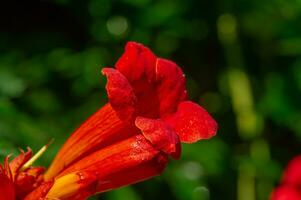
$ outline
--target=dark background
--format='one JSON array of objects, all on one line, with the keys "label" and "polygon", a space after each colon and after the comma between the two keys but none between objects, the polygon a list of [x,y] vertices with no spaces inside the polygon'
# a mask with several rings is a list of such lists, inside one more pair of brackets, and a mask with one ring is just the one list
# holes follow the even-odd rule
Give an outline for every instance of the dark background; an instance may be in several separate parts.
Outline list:
[{"label": "dark background", "polygon": [[282,169],[291,158],[300,153],[301,133],[300,95],[301,87],[301,0],[272,0],[225,0],[112,0],[42,0],[19,1],[1,1],[0,6],[0,158],[10,153],[17,155],[19,147],[24,148],[29,145],[35,152],[51,139],[55,137],[55,141],[37,164],[48,165],[61,145],[73,130],[85,119],[106,102],[105,79],[100,73],[101,67],[113,66],[123,51],[126,41],[132,40],[140,42],[150,47],[157,55],[171,59],[180,65],[187,76],[187,82],[190,98],[199,103],[209,111],[219,123],[218,135],[214,139],[191,145],[184,145],[181,161],[172,161],[162,176],[132,186],[106,193],[90,199],[125,200],[171,199],[178,200],[234,200],[265,200],[280,178]]}]

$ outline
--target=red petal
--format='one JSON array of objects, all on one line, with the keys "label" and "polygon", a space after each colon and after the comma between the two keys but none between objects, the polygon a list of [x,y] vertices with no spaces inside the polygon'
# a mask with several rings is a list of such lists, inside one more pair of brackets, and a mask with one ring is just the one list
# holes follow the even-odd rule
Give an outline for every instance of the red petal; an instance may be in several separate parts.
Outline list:
[{"label": "red petal", "polygon": [[139,130],[135,127],[133,125],[127,124],[120,120],[116,113],[109,103],[95,113],[74,132],[69,138],[60,150],[56,156],[50,167],[45,175],[45,179],[49,180],[65,169],[71,164],[97,150],[105,147],[114,143],[122,140],[136,134]]},{"label": "red petal", "polygon": [[299,200],[301,199],[301,195],[293,188],[288,186],[281,186],[277,188],[272,192],[270,200]]},{"label": "red petal", "polygon": [[13,178],[14,180],[15,178],[15,177],[22,166],[31,158],[32,154],[32,151],[28,146],[27,151],[28,152],[23,152],[25,151],[21,150],[21,154],[12,160],[9,165],[10,167]]},{"label": "red petal", "polygon": [[121,57],[117,62],[115,66],[116,66],[117,70],[119,71],[132,83],[136,81],[141,81],[141,79],[146,78],[148,79],[146,80],[151,82],[156,79],[155,78],[155,69],[156,57],[152,52],[151,50],[141,44],[133,42],[128,42],[125,48],[125,51]]},{"label": "red petal", "polygon": [[185,83],[185,77],[182,71],[174,62],[160,58],[157,59],[156,68],[156,73],[157,91],[160,103],[160,111],[161,117],[174,112],[176,111],[178,104],[186,98],[187,94]]},{"label": "red petal", "polygon": [[[159,165],[155,165],[154,161],[150,163],[151,165],[149,166],[143,163],[148,162],[156,157],[160,153],[151,146],[145,139],[142,135],[138,135],[123,141],[107,147],[92,154],[77,162],[72,165],[61,174],[58,178],[62,177],[66,175],[80,171],[87,174],[98,175],[98,187],[107,182],[109,177],[122,171],[125,172],[129,169],[138,169],[138,165],[143,167],[137,171],[137,176],[134,176],[134,171],[130,171],[131,175],[124,177],[129,179],[124,179],[118,181],[116,176],[113,176],[112,182],[113,180],[117,186],[122,186],[118,184],[125,184],[125,185],[145,179],[158,174],[163,170],[162,165],[163,160],[159,159],[156,163]],[[75,195],[74,199],[79,199],[84,198],[87,194],[85,190],[80,193],[84,195],[84,197]],[[89,189],[90,193],[91,194],[104,188],[100,187],[99,190],[93,190]],[[145,173],[143,170],[145,166]],[[90,187],[87,185],[88,189]]]},{"label": "red petal", "polygon": [[4,162],[4,170],[3,168],[4,172],[9,179],[13,180],[13,177],[11,169],[9,164],[9,160],[11,156],[12,155],[9,155],[5,157]]},{"label": "red petal", "polygon": [[107,83],[106,87],[110,103],[121,119],[127,119],[131,118],[135,111],[135,108],[137,100],[135,95],[133,89],[125,77],[118,71],[114,69],[110,68],[104,68],[102,71],[103,74],[107,76]]},{"label": "red petal", "polygon": [[92,195],[96,193],[104,192],[109,190],[114,189],[131,184],[132,184],[148,179],[161,174],[164,169],[166,165],[168,160],[167,155],[159,154],[151,160],[140,164],[136,166],[123,170],[116,173],[110,174],[108,176],[102,177],[98,184],[94,185],[97,188],[89,187],[66,199],[67,200],[83,200]]},{"label": "red petal", "polygon": [[25,174],[27,173],[20,172],[18,175],[18,179],[16,183],[15,182],[16,191],[18,199],[23,199],[23,197],[27,195],[29,193],[35,189],[35,187],[34,185],[36,181],[35,177]]},{"label": "red petal", "polygon": [[175,130],[179,136],[182,142],[191,143],[195,142],[201,139],[208,139],[212,137],[216,134],[217,130],[217,124],[213,118],[207,113],[207,111],[197,104],[189,101],[180,102],[177,112],[172,116],[166,120]]},{"label": "red petal", "polygon": [[35,189],[42,181],[43,180],[41,175],[44,171],[45,169],[42,167],[33,167],[29,168],[24,171],[18,173],[15,183],[16,192],[19,199],[23,199],[27,194]]},{"label": "red petal", "polygon": [[284,173],[283,179],[283,183],[286,184],[297,185],[301,187],[301,156],[296,156],[298,157],[293,158],[289,163]]},{"label": "red petal", "polygon": [[130,138],[117,143],[97,151],[89,155],[84,158],[73,164],[59,175],[60,176],[73,172],[84,170],[87,171],[87,170],[96,175],[102,177],[128,168],[136,165],[142,162],[147,161],[151,159],[159,153],[142,135],[138,135]]},{"label": "red petal", "polygon": [[127,79],[131,85],[134,90],[135,94],[137,98],[137,115],[143,116],[151,118],[159,118],[159,101],[156,89],[156,85],[155,81],[156,77],[155,70],[156,62],[157,58],[149,49],[140,44],[133,42],[128,42],[126,46],[124,54],[120,58],[115,65],[118,71],[120,71]]},{"label": "red petal", "polygon": [[14,186],[13,182],[9,179],[1,167],[0,172],[0,200],[15,200],[15,193]]},{"label": "red petal", "polygon": [[[98,183],[96,185],[98,189],[93,192],[90,187],[91,194],[96,192],[100,192],[106,189],[117,186],[127,185],[131,183],[141,181],[141,179],[145,179],[160,173],[163,169],[163,160],[161,159],[151,162],[153,160],[159,156],[160,152],[153,148],[153,147],[142,135],[138,135],[132,137],[128,139],[107,147],[96,152],[90,155],[75,163],[68,168],[62,173],[57,177],[59,178],[70,173],[74,173],[79,171],[97,176]],[[124,180],[122,177],[118,179],[116,175],[123,174],[122,172],[127,172],[133,176],[129,177],[130,176],[125,174]],[[133,175],[134,173],[133,169],[140,169],[137,172],[137,176]],[[143,169],[145,169],[145,175],[142,174]],[[164,166],[167,161],[165,158],[164,162]]]},{"label": "red petal", "polygon": [[158,156],[153,159],[149,161],[133,167],[108,176],[103,178],[103,181],[98,186],[97,192],[102,192],[117,188],[142,181],[158,175],[162,173],[162,172],[166,166],[168,160],[167,155],[165,155],[159,154]]},{"label": "red petal", "polygon": [[23,199],[25,200],[37,200],[44,199],[50,189],[53,185],[53,181],[47,181],[49,182],[45,182],[38,187],[38,188],[33,191],[28,195]]},{"label": "red petal", "polygon": [[137,117],[135,121],[136,126],[140,129],[145,138],[153,144],[155,148],[168,154],[172,154],[175,159],[179,158],[180,156],[181,149],[179,148],[181,147],[178,135],[176,134],[170,126],[161,120],[149,119],[150,118]]}]

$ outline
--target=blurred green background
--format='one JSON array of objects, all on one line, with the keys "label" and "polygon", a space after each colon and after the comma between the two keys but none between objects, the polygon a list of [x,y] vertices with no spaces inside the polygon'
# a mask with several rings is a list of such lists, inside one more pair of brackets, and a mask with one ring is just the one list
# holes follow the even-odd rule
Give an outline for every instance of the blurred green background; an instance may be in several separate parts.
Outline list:
[{"label": "blurred green background", "polygon": [[142,200],[161,199],[184,200],[265,200],[281,176],[281,170],[292,157],[300,153],[301,135],[301,25],[301,0],[271,0],[231,0],[227,1],[219,0],[76,0],[28,0],[24,1],[2,1],[0,8],[0,158],[10,153],[17,155],[18,147],[23,148],[29,146],[35,151],[54,137],[55,141],[37,164],[48,165],[61,145],[72,131],[85,119],[106,102],[105,79],[100,73],[101,67],[112,66],[122,53],[126,41],[132,40],[141,42],[150,47],[157,55],[174,60],[182,67],[187,76],[187,85],[191,99],[201,104],[215,117],[219,124],[218,134],[214,139],[191,145],[184,145],[182,158],[178,161],[171,161],[163,175],[148,181],[96,196],[90,199],[121,200]]}]

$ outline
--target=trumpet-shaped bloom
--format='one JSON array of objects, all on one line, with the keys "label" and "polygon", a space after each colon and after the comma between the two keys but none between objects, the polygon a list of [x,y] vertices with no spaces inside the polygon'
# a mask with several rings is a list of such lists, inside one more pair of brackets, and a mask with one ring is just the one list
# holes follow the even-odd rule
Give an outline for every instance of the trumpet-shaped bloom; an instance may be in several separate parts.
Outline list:
[{"label": "trumpet-shaped bloom", "polygon": [[285,169],[281,183],[281,185],[276,188],[272,193],[271,198],[271,200],[301,200],[301,156],[296,157],[290,161],[286,169]]},{"label": "trumpet-shaped bloom", "polygon": [[106,88],[109,102],[101,108],[83,123],[69,138],[58,153],[51,165],[43,177],[43,182],[34,190],[26,196],[26,200],[34,199],[39,194],[41,198],[69,200],[85,199],[92,194],[109,190],[144,180],[160,174],[167,164],[169,156],[175,159],[179,159],[181,152],[181,142],[192,143],[202,139],[208,139],[215,135],[217,130],[217,125],[213,118],[199,105],[187,100],[187,93],[185,83],[185,77],[181,69],[174,62],[157,57],[147,48],[140,44],[130,41],[126,46],[124,53],[113,68],[105,68],[101,71],[107,78]]}]

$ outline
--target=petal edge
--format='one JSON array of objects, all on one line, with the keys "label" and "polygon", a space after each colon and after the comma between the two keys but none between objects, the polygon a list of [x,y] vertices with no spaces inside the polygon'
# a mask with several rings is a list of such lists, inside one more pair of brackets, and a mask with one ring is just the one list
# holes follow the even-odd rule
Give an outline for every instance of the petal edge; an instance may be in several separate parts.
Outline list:
[{"label": "petal edge", "polygon": [[127,119],[132,117],[135,112],[135,107],[137,100],[137,99],[133,90],[133,89],[128,81],[124,75],[123,75],[118,71],[112,68],[105,68],[101,70],[103,71],[102,72],[107,78],[106,91],[107,89],[108,96],[110,103],[120,118],[121,119]]},{"label": "petal edge", "polygon": [[181,151],[181,146],[180,141],[178,136],[174,131],[168,124],[161,120],[156,119],[152,119],[141,117],[137,117],[135,121],[135,125],[139,128],[146,139],[157,149],[164,152],[164,153],[169,154],[175,159],[179,159]]},{"label": "petal edge", "polygon": [[204,139],[208,139],[216,135],[217,130],[218,126],[214,119],[211,117],[207,111],[197,104],[190,101],[184,101],[179,104],[178,109],[176,113],[170,117],[166,119],[166,122],[171,125],[180,137],[181,142],[189,143],[193,143],[199,140]]}]

